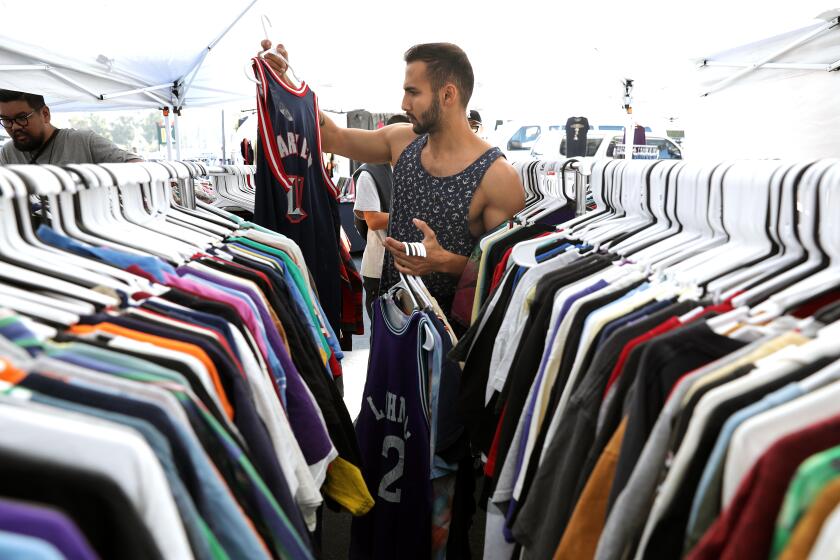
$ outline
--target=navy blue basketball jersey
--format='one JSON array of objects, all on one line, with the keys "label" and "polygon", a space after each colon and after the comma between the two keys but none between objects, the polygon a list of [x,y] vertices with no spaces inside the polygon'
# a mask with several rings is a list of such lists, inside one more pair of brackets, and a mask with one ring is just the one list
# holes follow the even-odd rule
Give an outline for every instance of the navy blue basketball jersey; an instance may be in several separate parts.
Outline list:
[{"label": "navy blue basketball jersey", "polygon": [[362,456],[362,471],[367,485],[375,500],[375,505],[367,515],[353,519],[350,558],[360,560],[429,559],[431,554],[432,487],[430,479],[430,432],[428,416],[429,353],[424,348],[424,325],[431,325],[425,313],[417,311],[407,318],[386,296],[378,299],[373,306],[371,350],[361,410],[356,422],[356,432]]},{"label": "navy blue basketball jersey", "polygon": [[314,279],[321,304],[333,329],[338,333],[340,326],[341,302],[339,233],[340,223],[337,200],[338,192],[324,168],[321,149],[318,102],[315,94],[304,82],[296,90],[285,84],[263,59],[257,57],[252,60],[255,74],[259,79],[257,102],[259,137],[255,178],[256,188],[254,218],[255,223],[289,237],[299,245],[308,267]]}]

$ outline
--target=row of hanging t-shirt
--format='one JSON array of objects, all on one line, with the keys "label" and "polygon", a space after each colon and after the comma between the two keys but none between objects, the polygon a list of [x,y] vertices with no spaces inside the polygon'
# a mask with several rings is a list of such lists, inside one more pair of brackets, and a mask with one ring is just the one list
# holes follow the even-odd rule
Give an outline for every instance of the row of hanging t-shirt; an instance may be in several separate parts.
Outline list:
[{"label": "row of hanging t-shirt", "polygon": [[487,509],[484,558],[805,558],[834,558],[840,551],[840,431],[839,384],[840,366],[840,236],[836,222],[840,164],[832,159],[814,162],[745,161],[702,165],[682,162],[597,162],[591,175],[596,211],[550,228],[526,218],[545,211],[546,201],[534,200],[516,221],[482,239],[472,324],[451,355],[465,362],[458,404],[473,446],[483,454]]},{"label": "row of hanging t-shirt", "polygon": [[[99,188],[121,201],[106,208],[131,220],[111,229],[89,218],[90,202],[65,192],[48,200],[45,223],[33,232],[25,198],[3,197],[3,239],[0,245],[0,307],[7,307],[0,320],[0,411],[6,428],[0,434],[0,549],[5,557],[18,557],[22,551],[40,549],[42,558],[314,558],[317,548],[312,536],[324,497],[359,516],[374,505],[359,468],[360,457],[352,423],[336,384],[342,354],[336,335],[322,310],[301,250],[288,238],[216,209],[170,208],[167,214],[153,215],[154,201],[144,196],[144,220],[129,211],[128,190]],[[164,259],[157,252],[182,246],[195,236],[216,240],[185,261]],[[18,175],[37,192],[36,178],[65,170],[0,168],[1,182]]]}]

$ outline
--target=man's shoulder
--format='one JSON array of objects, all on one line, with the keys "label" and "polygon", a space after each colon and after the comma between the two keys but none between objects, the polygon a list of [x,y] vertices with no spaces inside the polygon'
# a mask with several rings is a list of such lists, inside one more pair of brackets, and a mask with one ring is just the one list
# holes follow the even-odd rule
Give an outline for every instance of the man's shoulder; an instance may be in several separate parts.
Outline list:
[{"label": "man's shoulder", "polygon": [[60,138],[63,143],[71,145],[90,145],[100,138],[104,139],[105,138],[91,130],[68,128],[64,128],[60,130]]},{"label": "man's shoulder", "polygon": [[12,140],[8,140],[0,149],[0,163],[6,164],[27,163],[22,152],[15,148]]},{"label": "man's shoulder", "polygon": [[61,130],[61,134],[66,137],[64,138],[71,139],[89,138],[94,136],[98,136],[98,134],[91,130],[84,129],[64,128]]},{"label": "man's shoulder", "polygon": [[485,175],[485,179],[482,183],[482,186],[492,186],[492,191],[499,192],[499,188],[503,192],[507,189],[522,189],[522,179],[516,169],[507,161],[505,157],[501,156],[495,159],[490,165]]}]

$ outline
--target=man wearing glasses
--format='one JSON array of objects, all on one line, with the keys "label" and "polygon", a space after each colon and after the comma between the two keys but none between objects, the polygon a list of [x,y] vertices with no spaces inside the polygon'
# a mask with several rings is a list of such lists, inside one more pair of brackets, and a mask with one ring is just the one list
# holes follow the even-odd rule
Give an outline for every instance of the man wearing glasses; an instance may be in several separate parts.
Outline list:
[{"label": "man wearing glasses", "polygon": [[480,114],[477,110],[470,110],[468,116],[468,121],[472,130],[478,135],[482,127],[482,122]]},{"label": "man wearing glasses", "polygon": [[108,140],[90,131],[70,129],[58,129],[50,123],[51,118],[50,109],[45,103],[43,96],[9,90],[0,90],[0,123],[11,140],[0,148],[0,164],[55,164],[60,165],[72,163],[111,163],[143,161],[138,155],[121,149]]}]

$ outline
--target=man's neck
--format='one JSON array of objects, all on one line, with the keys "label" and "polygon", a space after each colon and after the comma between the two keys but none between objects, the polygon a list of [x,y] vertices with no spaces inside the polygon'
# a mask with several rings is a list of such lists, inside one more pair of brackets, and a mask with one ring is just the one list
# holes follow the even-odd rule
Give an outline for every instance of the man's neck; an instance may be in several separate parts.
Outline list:
[{"label": "man's neck", "polygon": [[427,144],[429,150],[435,158],[440,154],[453,153],[463,148],[476,138],[465,119],[459,119],[453,122],[442,122],[440,129],[429,134],[429,138]]},{"label": "man's neck", "polygon": [[48,124],[45,129],[44,140],[42,144],[35,148],[29,151],[30,153],[34,153],[41,149],[42,146],[48,142],[49,142],[53,135],[57,132],[57,128],[50,124]]}]

